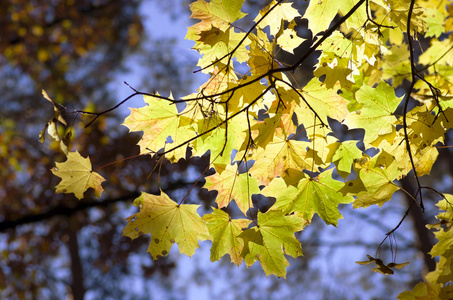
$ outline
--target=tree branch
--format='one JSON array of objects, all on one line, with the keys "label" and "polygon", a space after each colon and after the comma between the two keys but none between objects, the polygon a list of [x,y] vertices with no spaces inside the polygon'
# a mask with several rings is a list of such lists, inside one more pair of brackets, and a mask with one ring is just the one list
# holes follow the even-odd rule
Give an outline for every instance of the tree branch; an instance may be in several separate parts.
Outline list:
[{"label": "tree branch", "polygon": [[0,223],[0,232],[6,231],[8,229],[15,228],[22,225],[38,222],[51,218],[55,216],[69,216],[81,211],[91,208],[96,207],[107,207],[115,203],[124,202],[137,197],[141,194],[138,192],[132,192],[131,194],[116,198],[101,201],[95,200],[87,202],[80,202],[74,207],[70,207],[62,205],[57,206],[51,209],[46,212],[40,214],[28,215],[13,221],[4,221]]}]

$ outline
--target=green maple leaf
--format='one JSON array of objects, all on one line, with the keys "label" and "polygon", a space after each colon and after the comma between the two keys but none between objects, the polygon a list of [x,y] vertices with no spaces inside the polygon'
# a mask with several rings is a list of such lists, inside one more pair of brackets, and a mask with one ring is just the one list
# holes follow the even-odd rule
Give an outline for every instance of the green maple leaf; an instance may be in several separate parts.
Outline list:
[{"label": "green maple leaf", "polygon": [[69,152],[66,161],[61,163],[57,162],[55,167],[51,169],[52,173],[63,180],[56,186],[56,193],[73,193],[79,200],[83,198],[84,191],[93,187],[96,197],[100,197],[103,190],[101,183],[106,180],[97,173],[92,171],[92,166],[89,158],[84,158],[77,152]]},{"label": "green maple leaf", "polygon": [[[131,132],[136,131],[143,131],[143,135],[138,144],[140,147],[140,154],[147,154],[158,151],[166,145],[167,139],[170,135],[173,141],[171,146],[175,146],[185,141],[190,138],[195,136],[195,132],[189,127],[193,123],[190,118],[178,113],[176,106],[167,101],[159,99],[158,97],[144,96],[146,106],[139,108],[131,108],[131,113],[125,120],[123,124],[128,127]],[[186,147],[181,147],[174,151],[166,154],[167,158],[174,162],[181,158],[185,158],[186,151]]]},{"label": "green maple leaf", "polygon": [[197,213],[198,205],[179,205],[173,201],[163,192],[158,196],[142,192],[141,196],[134,200],[134,205],[140,208],[139,212],[127,218],[128,223],[123,230],[123,235],[133,239],[145,234],[151,233],[151,241],[148,250],[154,259],[167,255],[175,242],[177,244],[180,252],[189,256],[193,255],[199,246],[198,240],[202,241],[210,238],[208,230],[205,223]]},{"label": "green maple leaf", "polygon": [[253,194],[259,194],[260,190],[257,182],[253,177],[252,179],[246,171],[246,173],[238,174],[236,166],[231,165],[227,165],[225,169],[221,174],[217,173],[213,175],[206,177],[206,181],[204,188],[211,190],[218,191],[218,194],[216,198],[216,202],[220,208],[228,206],[230,202],[234,199],[240,210],[246,215],[248,210],[253,206],[251,199]]},{"label": "green maple leaf", "polygon": [[189,5],[192,12],[191,18],[202,20],[200,22],[188,28],[187,36],[184,38],[196,41],[201,32],[210,30],[213,27],[217,28],[223,31],[227,30],[233,22],[245,16],[246,14],[241,12],[241,8],[243,4],[244,0],[213,0],[209,2],[203,0],[199,0]]},{"label": "green maple leaf", "polygon": [[[202,136],[193,142],[194,151],[194,155],[202,155],[208,151],[210,151],[211,156],[211,160],[218,172],[221,172],[226,166],[231,164],[231,154],[234,149],[239,150],[246,139],[247,121],[244,114],[240,114],[228,123],[228,129],[223,125],[217,126],[219,120],[214,120],[207,128],[212,128],[211,126],[218,127],[208,133]],[[197,131],[201,133],[207,130],[206,129],[206,120],[202,120],[198,122],[198,127]],[[227,139],[225,139],[225,134],[227,130]]]},{"label": "green maple leaf", "polygon": [[242,262],[244,257],[240,256],[244,246],[244,241],[239,236],[243,229],[247,228],[251,222],[251,220],[243,219],[231,219],[227,213],[219,209],[214,208],[212,214],[205,214],[202,218],[206,223],[213,243],[211,249],[211,254],[210,258],[212,262],[217,261],[226,254],[229,254],[232,262],[239,266]]},{"label": "green maple leaf", "polygon": [[285,213],[298,212],[305,220],[310,221],[315,212],[328,224],[336,226],[339,220],[342,216],[337,208],[339,204],[351,203],[353,200],[352,196],[345,196],[338,192],[345,184],[336,180],[331,177],[333,169],[329,169],[320,174],[319,176],[313,179],[306,176],[299,181],[297,187],[291,185],[287,186],[283,179],[277,178],[272,181],[266,188],[262,190],[263,195],[270,197],[275,197],[277,200],[270,210],[280,210]]},{"label": "green maple leaf", "polygon": [[[269,25],[270,30],[270,34],[275,37],[280,30],[282,25],[282,20],[290,22],[296,18],[300,16],[299,12],[291,6],[291,3],[279,3],[266,17],[266,18],[261,21],[258,25],[259,28],[263,29]],[[255,23],[273,7],[276,5],[276,1],[274,0],[262,10],[260,12],[257,16],[254,21]]]},{"label": "green maple leaf", "polygon": [[358,140],[349,140],[340,143],[336,149],[334,154],[331,160],[336,164],[338,174],[342,176],[345,179],[351,172],[351,168],[354,160],[362,157],[362,151],[356,147]]},{"label": "green maple leaf", "polygon": [[425,35],[425,37],[436,37],[438,38],[441,34],[445,32],[444,21],[445,17],[446,16],[437,9],[433,8],[427,8],[424,12],[422,17],[428,27],[428,29]]},{"label": "green maple leaf", "polygon": [[301,245],[294,235],[294,232],[302,230],[303,226],[303,220],[294,215],[290,216],[286,216],[280,211],[269,211],[265,213],[258,212],[257,219],[258,226],[248,229],[238,236],[244,240],[244,247],[241,254],[244,258],[247,267],[249,267],[257,261],[259,261],[267,276],[273,274],[279,277],[286,277],[286,269],[289,264],[285,257],[285,254],[295,258],[302,255],[302,250]]},{"label": "green maple leaf", "polygon": [[339,31],[335,31],[327,38],[326,38],[319,48],[322,52],[321,55],[323,56],[327,53],[331,53],[338,57],[350,57],[353,55],[354,47],[355,43],[347,38]]},{"label": "green maple leaf", "polygon": [[[348,113],[347,105],[348,101],[336,93],[340,87],[337,83],[333,89],[326,89],[326,84],[321,82],[317,78],[313,78],[302,90],[301,93],[312,109],[314,109],[317,114],[326,125],[328,124],[328,117],[341,121],[345,118]],[[301,98],[297,101],[299,105],[295,107],[294,111],[297,116],[298,123],[303,124],[306,128],[310,128],[316,124],[320,126],[320,122],[317,118],[316,120],[313,112]]]},{"label": "green maple leaf", "polygon": [[365,85],[363,85],[356,93],[356,101],[363,106],[360,110],[350,113],[343,122],[350,129],[357,128],[361,128],[365,130],[364,143],[368,145],[380,137],[378,135],[384,135],[392,132],[392,130],[395,126],[396,118],[393,114],[401,100],[401,98],[396,97],[393,88],[383,81],[375,88]]}]

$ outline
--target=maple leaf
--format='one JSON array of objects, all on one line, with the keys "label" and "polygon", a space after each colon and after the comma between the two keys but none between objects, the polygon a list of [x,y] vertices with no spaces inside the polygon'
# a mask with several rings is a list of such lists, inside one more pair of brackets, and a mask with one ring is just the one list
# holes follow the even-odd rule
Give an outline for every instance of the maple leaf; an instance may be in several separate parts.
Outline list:
[{"label": "maple leaf", "polygon": [[[237,33],[232,29],[228,29],[224,32],[216,28],[212,28],[211,30],[205,31],[201,34],[196,44],[193,48],[199,51],[204,56],[199,60],[197,65],[203,68],[207,66],[221,58],[226,57],[219,62],[226,65],[229,61],[232,64],[229,54],[236,58],[238,62],[245,62],[248,58],[248,51],[246,47],[250,42],[248,39],[239,45],[245,34],[246,33]],[[203,72],[207,73],[213,70],[214,66],[210,68],[205,68]],[[233,54],[233,50],[238,46]]]},{"label": "maple leaf", "polygon": [[[407,115],[416,119],[409,118],[407,123],[410,124],[408,129],[409,143],[412,154],[412,159],[414,163],[418,176],[429,174],[438,154],[437,148],[431,146],[438,141],[442,142],[444,133],[443,122],[444,117],[437,118],[435,123],[428,123],[436,118],[428,112],[426,112],[426,108],[415,108]],[[406,145],[406,137],[402,129],[391,136],[391,139],[385,139],[381,141],[379,146],[394,157],[398,162],[398,168],[402,176],[408,173],[412,170],[412,165]],[[453,117],[453,110],[448,109],[444,112],[448,118]],[[422,120],[416,120],[422,116],[426,117],[427,124]],[[449,124],[447,120],[444,124]]]},{"label": "maple leaf", "polygon": [[52,173],[63,180],[56,186],[56,193],[73,193],[79,200],[83,198],[84,191],[93,187],[96,197],[100,197],[103,190],[101,183],[106,180],[97,173],[92,171],[92,166],[89,158],[84,158],[77,152],[69,152],[66,161],[61,163],[57,162],[55,167],[51,169]]},{"label": "maple leaf", "polygon": [[340,86],[336,84],[333,89],[326,89],[326,85],[318,80],[317,78],[312,78],[302,90],[301,93],[306,101],[299,99],[299,105],[295,107],[294,111],[297,117],[299,124],[303,124],[305,128],[310,128],[317,124],[320,125],[320,121],[316,119],[312,110],[308,107],[307,102],[313,110],[314,109],[317,114],[325,124],[328,124],[328,117],[341,121],[347,116],[348,112],[347,106],[348,101],[339,95],[337,92]]},{"label": "maple leaf", "polygon": [[173,201],[163,192],[159,195],[154,195],[142,192],[141,196],[134,200],[134,205],[140,208],[139,212],[127,218],[128,223],[123,230],[123,235],[133,239],[145,234],[151,233],[151,240],[148,251],[154,259],[167,255],[175,242],[177,244],[180,252],[189,256],[193,255],[199,246],[198,240],[202,241],[210,238],[208,230],[205,223],[197,213],[199,205],[185,204],[179,205]]},{"label": "maple leaf", "polygon": [[[407,23],[410,5],[410,2],[402,0],[386,0],[387,8],[389,12],[388,19],[394,23],[403,31],[407,31]],[[412,16],[410,26],[411,30],[416,31],[421,33],[425,33],[427,29],[427,25],[421,17],[424,10],[419,5],[415,5],[410,12]]]},{"label": "maple leaf", "polygon": [[[437,284],[426,282],[420,282],[410,291],[406,291],[399,294],[397,298],[401,300],[425,299],[451,299],[451,289],[449,285],[444,286],[443,288],[441,284]],[[447,290],[444,295],[442,292],[443,289]]]},{"label": "maple leaf", "polygon": [[438,37],[445,32],[444,21],[445,17],[443,13],[442,13],[437,9],[433,8],[429,8],[424,11],[424,12],[422,17],[425,22],[427,25],[428,29],[425,35],[425,37]]},{"label": "maple leaf", "polygon": [[298,170],[308,169],[311,168],[311,164],[306,160],[306,148],[310,143],[290,139],[286,139],[275,136],[273,141],[267,144],[266,150],[259,148],[252,157],[256,162],[250,170],[250,174],[261,184],[267,185],[271,180],[278,176],[290,175],[287,171],[291,169]]},{"label": "maple leaf", "polygon": [[320,62],[316,65],[316,69],[313,74],[318,78],[325,75],[325,79],[324,82],[327,88],[333,88],[338,81],[343,88],[350,89],[354,81],[353,75],[361,74],[359,73],[356,66],[349,58],[344,58],[336,57],[333,55],[328,55],[321,57]]},{"label": "maple leaf", "polygon": [[293,50],[301,45],[306,39],[304,39],[298,36],[296,31],[294,28],[296,24],[295,20],[291,20],[288,26],[278,38],[277,41],[278,45],[284,50],[290,53],[294,54]]},{"label": "maple leaf", "polygon": [[244,258],[245,262],[248,268],[258,260],[267,276],[273,274],[279,277],[286,278],[286,269],[289,264],[285,257],[285,254],[295,258],[302,255],[302,250],[301,245],[294,235],[294,232],[302,230],[303,226],[303,220],[295,215],[289,216],[284,215],[281,211],[269,211],[265,213],[258,212],[257,219],[258,226],[246,230],[238,236],[244,240],[244,247],[241,254]]},{"label": "maple leaf", "polygon": [[351,172],[351,168],[354,160],[362,157],[362,151],[356,147],[358,140],[349,140],[340,143],[336,149],[334,154],[332,160],[336,165],[338,174],[345,179]]},{"label": "maple leaf", "polygon": [[246,137],[247,123],[246,117],[244,114],[240,114],[235,118],[235,122],[228,123],[228,127],[224,126],[217,126],[216,124],[220,123],[220,119],[207,125],[210,126],[206,128],[206,120],[200,120],[198,123],[197,132],[204,133],[208,128],[216,127],[215,129],[199,138],[193,142],[194,154],[200,156],[210,150],[211,160],[216,168],[217,172],[224,170],[226,166],[231,164],[231,155],[233,150],[241,148]]},{"label": "maple leaf", "polygon": [[257,27],[257,35],[250,34],[250,54],[247,63],[249,65],[252,76],[264,74],[271,69],[279,66],[276,61],[274,61],[272,54],[274,50],[273,44],[270,43],[268,38],[266,34],[261,30]]},{"label": "maple leaf", "polygon": [[188,28],[188,31],[185,38],[196,41],[201,32],[209,30],[213,27],[218,28],[223,31],[227,30],[233,22],[245,16],[246,14],[241,12],[241,8],[243,4],[244,0],[211,0],[209,3],[203,0],[198,0],[191,4],[190,8],[192,12],[191,18],[200,19],[200,22]]},{"label": "maple leaf", "polygon": [[228,206],[230,202],[234,199],[240,210],[246,215],[248,210],[253,206],[251,199],[253,194],[259,194],[260,190],[257,181],[247,173],[238,174],[237,166],[227,165],[225,170],[221,174],[217,173],[213,175],[206,177],[206,181],[204,188],[211,190],[218,191],[218,194],[216,198],[216,202],[220,208]]},{"label": "maple leaf", "polygon": [[[327,30],[330,24],[334,19],[338,12],[341,12],[343,15],[346,14],[354,7],[358,0],[345,0],[341,1],[333,0],[320,0],[318,1],[310,1],[307,9],[303,17],[308,20],[308,27],[312,32],[314,37],[320,32]],[[361,28],[367,19],[365,8],[363,4],[351,17],[346,20],[346,25],[350,28]]]},{"label": "maple leaf", "polygon": [[406,46],[402,45],[395,45],[384,55],[382,70],[382,78],[386,80],[391,78],[393,86],[397,86],[401,84],[405,78],[409,78],[411,72],[409,58],[409,53]]},{"label": "maple leaf", "polygon": [[239,266],[242,263],[243,259],[241,252],[244,246],[244,240],[238,237],[241,233],[243,229],[247,228],[251,222],[251,220],[243,219],[231,219],[227,213],[219,209],[213,208],[213,212],[210,214],[205,214],[202,218],[206,223],[213,243],[211,249],[211,261],[217,261],[226,254],[229,254],[232,262]]},{"label": "maple leaf", "polygon": [[313,157],[315,164],[321,168],[325,169],[329,168],[332,162],[333,156],[338,148],[340,144],[336,138],[332,136],[327,132],[323,130],[316,130],[321,132],[320,134],[316,133],[315,135],[310,134],[310,138],[313,140],[312,145],[308,147],[307,156],[309,157]]},{"label": "maple leaf", "polygon": [[449,66],[453,66],[453,51],[446,51],[444,50],[449,49],[453,46],[453,42],[449,39],[445,39],[441,41],[433,40],[429,48],[421,54],[419,61],[422,64],[426,65],[430,65],[434,61],[440,65],[444,64]]},{"label": "maple leaf", "polygon": [[358,178],[351,183],[349,182],[346,184],[355,187],[361,186],[365,191],[358,192],[356,199],[353,204],[353,208],[364,208],[374,204],[381,206],[386,202],[390,200],[392,196],[399,188],[393,181],[400,175],[399,166],[400,162],[387,152],[383,151],[371,159],[357,162],[356,171],[358,174]]},{"label": "maple leaf", "polygon": [[269,210],[280,210],[285,213],[298,212],[305,220],[310,221],[315,212],[328,224],[336,226],[339,220],[342,216],[337,208],[339,204],[351,203],[354,199],[350,196],[344,196],[338,192],[345,184],[335,180],[331,177],[333,169],[329,169],[320,174],[319,176],[313,179],[306,176],[299,181],[297,187],[291,185],[287,186],[284,180],[280,178],[276,178],[266,187],[262,190],[262,194],[268,197],[276,197],[276,202]]},{"label": "maple leaf", "polygon": [[393,88],[383,81],[375,88],[365,85],[363,85],[356,93],[356,101],[363,106],[360,110],[350,113],[343,122],[349,129],[358,128],[363,128],[365,131],[364,142],[366,146],[378,139],[379,135],[384,135],[392,132],[396,118],[393,114],[402,98],[396,97]]},{"label": "maple leaf", "polygon": [[[193,122],[190,118],[178,113],[176,106],[167,101],[151,96],[144,96],[146,106],[139,108],[130,108],[131,112],[129,116],[124,121],[123,125],[127,126],[131,132],[136,131],[143,131],[143,135],[138,144],[140,147],[140,154],[144,154],[155,153],[166,145],[167,139],[170,135],[174,146],[185,141],[190,138],[195,136],[195,133],[190,126]],[[165,155],[173,163],[181,158],[185,158],[186,151],[186,147],[181,147],[174,151]]]},{"label": "maple leaf", "polygon": [[233,95],[227,95],[225,101],[229,101],[227,102],[229,114],[234,114],[253,102],[264,92],[265,88],[259,81],[249,84],[249,83],[257,78],[257,76],[244,76],[237,82],[228,82],[228,89],[236,89]]},{"label": "maple leaf", "polygon": [[280,121],[281,116],[280,114],[270,118],[266,118],[262,121],[256,121],[254,125],[251,128],[254,133],[258,131],[254,139],[255,144],[264,149],[265,149],[268,143],[273,141],[275,133]]},{"label": "maple leaf", "polygon": [[[270,34],[275,37],[281,29],[282,24],[282,20],[290,22],[294,20],[296,17],[300,17],[299,12],[293,8],[291,3],[279,3],[258,25],[259,28],[263,29],[269,25],[270,30]],[[256,23],[273,7],[276,5],[276,1],[274,0],[262,10],[260,12],[257,16],[254,21]]]}]

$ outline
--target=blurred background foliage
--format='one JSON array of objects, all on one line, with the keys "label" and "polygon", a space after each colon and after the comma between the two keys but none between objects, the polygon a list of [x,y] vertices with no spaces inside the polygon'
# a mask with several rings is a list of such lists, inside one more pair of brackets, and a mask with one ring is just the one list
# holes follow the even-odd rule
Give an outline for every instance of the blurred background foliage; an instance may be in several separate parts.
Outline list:
[{"label": "blurred background foliage", "polygon": [[[390,249],[398,244],[398,259],[414,262],[391,279],[371,272],[368,268],[344,267],[344,257],[362,261],[367,253],[374,256],[378,244],[400,219],[407,206],[403,195],[383,208],[370,208],[365,211],[354,211],[349,207],[342,210],[346,219],[336,230],[316,221],[299,236],[304,248],[304,258],[291,261],[286,281],[271,276],[268,280],[258,266],[246,271],[234,267],[225,260],[214,264],[208,263],[207,245],[188,262],[186,257],[174,255],[153,262],[146,252],[147,238],[132,241],[121,237],[124,219],[136,210],[130,204],[140,191],[158,193],[160,188],[174,198],[182,197],[195,185],[188,201],[210,205],[216,195],[201,189],[203,181],[197,182],[197,177],[207,169],[208,156],[174,164],[145,157],[128,158],[138,154],[138,136],[129,134],[121,124],[125,111],[118,110],[103,116],[86,129],[91,117],[77,114],[74,109],[96,111],[108,110],[131,92],[125,88],[118,93],[120,81],[134,82],[134,87],[144,91],[172,92],[176,97],[191,93],[201,83],[192,78],[197,59],[186,55],[188,50],[179,48],[173,34],[159,35],[154,34],[167,30],[167,24],[157,21],[148,26],[150,10],[164,11],[173,21],[189,17],[188,3],[184,1],[69,0],[37,1],[16,0],[0,1],[0,89],[2,93],[0,119],[0,298],[6,299],[74,299],[149,299],[158,298],[185,299],[194,294],[216,296],[220,299],[257,299],[305,296],[328,299],[372,298],[385,299],[413,286],[433,264],[427,255],[434,238],[424,230],[424,222],[436,212],[428,198],[425,216],[415,209],[411,214],[413,221],[407,220],[392,238],[392,244],[386,243],[380,249],[383,255],[391,256]],[[49,172],[55,161],[64,161],[64,156],[59,150],[59,144],[48,139],[44,144],[38,143],[38,134],[54,113],[52,107],[40,94],[44,88],[54,100],[66,106],[64,117],[69,126],[60,130],[72,132],[71,148],[91,157],[94,168],[105,166],[101,170],[102,175],[108,174],[104,196],[98,201],[89,192],[81,202],[72,195],[54,194],[54,188],[59,180]],[[438,170],[430,183],[436,185],[451,184],[453,165],[451,152],[445,148],[439,157]],[[263,5],[260,1],[246,1],[246,10],[252,20]],[[302,84],[308,81],[312,66],[308,65],[306,69],[295,73],[295,79]],[[298,20],[299,35],[311,39],[304,20]],[[291,63],[292,56],[280,52],[278,60]],[[247,30],[251,24],[245,21],[237,25]],[[296,52],[296,56],[308,46],[307,41]],[[306,4],[302,2],[294,5],[303,11]],[[347,131],[338,124],[333,124],[340,131]],[[408,181],[405,188],[410,190],[412,184]],[[187,275],[188,264],[192,271]]]}]

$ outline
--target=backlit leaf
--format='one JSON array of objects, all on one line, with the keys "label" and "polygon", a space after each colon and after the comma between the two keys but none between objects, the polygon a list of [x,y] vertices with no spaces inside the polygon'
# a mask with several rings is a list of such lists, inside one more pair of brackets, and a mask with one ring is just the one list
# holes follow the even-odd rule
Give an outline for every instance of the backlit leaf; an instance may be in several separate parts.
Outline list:
[{"label": "backlit leaf", "polygon": [[84,191],[93,187],[96,197],[100,197],[101,193],[103,192],[102,183],[105,179],[97,173],[92,171],[91,163],[89,158],[84,158],[77,152],[69,152],[66,161],[61,163],[56,162],[56,166],[51,170],[53,174],[61,178],[63,180],[56,186],[56,193],[73,193],[79,200],[83,198]]},{"label": "backlit leaf", "polygon": [[145,234],[151,233],[151,240],[148,251],[152,256],[155,259],[168,254],[173,244],[177,244],[180,252],[189,256],[193,255],[199,246],[198,241],[202,241],[210,238],[208,230],[205,223],[197,213],[199,205],[185,204],[179,205],[173,201],[163,192],[158,196],[142,192],[141,196],[134,200],[134,205],[140,208],[139,212],[127,218],[128,223],[123,230],[123,235],[133,239]]},{"label": "backlit leaf", "polygon": [[227,213],[219,209],[214,208],[212,214],[205,214],[202,219],[205,221],[213,242],[211,249],[211,261],[217,261],[226,254],[229,254],[232,262],[239,266],[242,263],[243,259],[241,252],[244,246],[244,240],[239,237],[243,229],[247,228],[251,221],[246,219],[231,219]]}]

